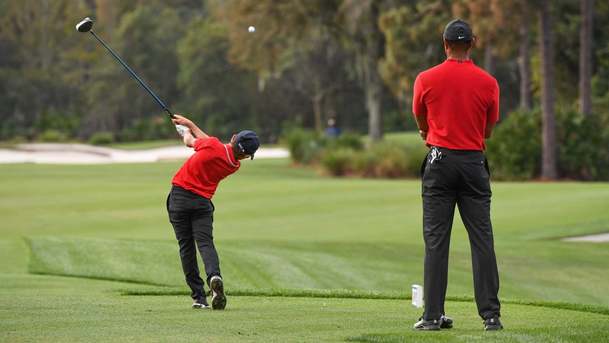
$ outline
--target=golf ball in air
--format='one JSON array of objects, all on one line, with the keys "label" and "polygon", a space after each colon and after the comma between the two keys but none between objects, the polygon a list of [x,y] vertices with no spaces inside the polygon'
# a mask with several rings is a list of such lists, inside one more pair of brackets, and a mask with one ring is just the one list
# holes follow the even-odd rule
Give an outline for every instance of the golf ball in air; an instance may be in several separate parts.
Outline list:
[{"label": "golf ball in air", "polygon": [[254,26],[249,26],[248,29],[249,32],[252,33],[256,31],[254,30],[256,30]]}]

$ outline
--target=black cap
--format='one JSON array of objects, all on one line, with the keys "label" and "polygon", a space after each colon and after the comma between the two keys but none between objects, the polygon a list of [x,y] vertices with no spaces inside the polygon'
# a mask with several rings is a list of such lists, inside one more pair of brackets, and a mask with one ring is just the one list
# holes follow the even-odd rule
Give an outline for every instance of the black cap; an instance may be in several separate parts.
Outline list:
[{"label": "black cap", "polygon": [[448,41],[459,41],[468,42],[473,39],[473,34],[471,29],[469,25],[464,21],[460,19],[456,19],[449,22],[444,29],[443,38]]},{"label": "black cap", "polygon": [[260,145],[259,140],[257,135],[254,131],[248,130],[243,130],[236,135],[235,143],[237,147],[243,154],[250,155],[252,160],[254,157],[254,155]]}]

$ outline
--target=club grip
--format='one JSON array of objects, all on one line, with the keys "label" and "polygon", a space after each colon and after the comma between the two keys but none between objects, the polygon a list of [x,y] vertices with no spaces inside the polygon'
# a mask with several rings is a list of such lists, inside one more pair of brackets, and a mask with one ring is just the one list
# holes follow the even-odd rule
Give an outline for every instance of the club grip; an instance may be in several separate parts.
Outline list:
[{"label": "club grip", "polygon": [[174,114],[167,108],[164,108],[164,109],[167,113],[169,117],[169,118],[174,119],[176,118]]}]

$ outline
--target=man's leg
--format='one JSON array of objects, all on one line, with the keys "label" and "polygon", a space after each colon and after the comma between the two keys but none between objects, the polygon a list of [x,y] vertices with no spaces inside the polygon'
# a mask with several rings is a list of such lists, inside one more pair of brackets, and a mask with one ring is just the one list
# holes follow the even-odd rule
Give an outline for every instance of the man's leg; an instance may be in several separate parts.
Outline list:
[{"label": "man's leg", "polygon": [[451,196],[427,196],[423,195],[423,230],[425,245],[424,282],[425,314],[422,319],[429,320],[439,319],[445,313],[444,306],[447,284],[448,265],[450,238],[455,206],[455,199]]},{"label": "man's leg", "polygon": [[498,270],[494,248],[494,240],[490,215],[491,193],[488,169],[485,168],[483,159],[480,164],[470,163],[463,164],[464,183],[458,194],[458,206],[461,217],[468,233],[471,249],[475,296],[479,314],[483,319],[487,319],[500,316],[500,303],[498,298],[499,284]]},{"label": "man's leg", "polygon": [[424,283],[425,312],[423,316],[423,320],[438,320],[445,314],[444,306],[447,284],[448,265],[450,238],[456,198],[454,187],[455,181],[455,170],[452,164],[452,157],[447,155],[439,159],[429,160],[424,168],[422,183],[423,213],[423,232],[425,244]]},{"label": "man's leg", "polygon": [[185,277],[186,282],[191,290],[191,297],[196,301],[201,301],[205,299],[203,281],[200,277],[199,270],[196,258],[196,253],[195,242],[192,230],[190,214],[185,211],[179,211],[174,204],[170,207],[171,199],[171,195],[168,201],[168,211],[170,221],[174,229],[176,238],[179,244],[179,250],[182,267]]}]

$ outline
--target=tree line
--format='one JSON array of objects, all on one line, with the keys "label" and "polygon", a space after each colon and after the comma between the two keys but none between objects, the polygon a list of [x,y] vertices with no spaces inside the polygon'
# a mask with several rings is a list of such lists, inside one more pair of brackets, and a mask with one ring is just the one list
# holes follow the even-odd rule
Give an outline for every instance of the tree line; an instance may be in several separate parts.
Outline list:
[{"label": "tree line", "polygon": [[130,1],[90,0],[0,0],[0,139],[36,139],[49,130],[85,140],[97,132],[110,132],[116,140],[155,139],[173,134],[161,111],[94,40],[74,30],[74,25],[86,15],[95,18],[95,28],[176,112],[186,113],[216,135],[225,137],[244,126],[258,130],[266,141],[275,141],[289,127],[309,127],[321,133],[328,118],[335,118],[343,129],[369,134],[372,141],[381,140],[384,132],[414,129],[410,108],[412,84],[418,72],[444,60],[441,36],[445,24],[455,16],[469,21],[478,39],[473,60],[499,80],[502,96],[501,105],[502,119],[514,110],[541,108],[543,149],[541,174],[549,179],[557,177],[555,111],[567,107],[585,115],[609,113],[609,3],[591,0],[269,0],[136,0]]}]

